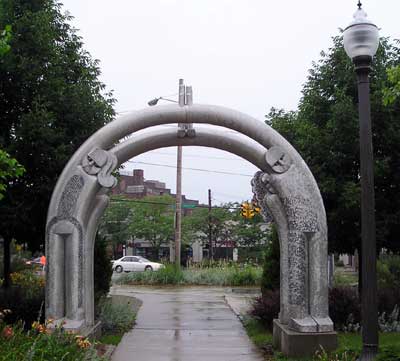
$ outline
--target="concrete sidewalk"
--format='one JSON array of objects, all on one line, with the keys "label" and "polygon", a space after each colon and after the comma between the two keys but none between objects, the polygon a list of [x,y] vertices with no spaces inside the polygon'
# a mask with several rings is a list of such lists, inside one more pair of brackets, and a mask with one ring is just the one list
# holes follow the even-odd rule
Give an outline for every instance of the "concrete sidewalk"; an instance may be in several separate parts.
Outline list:
[{"label": "concrete sidewalk", "polygon": [[263,357],[251,342],[238,318],[225,301],[225,296],[230,293],[230,289],[198,287],[184,288],[112,287],[111,294],[131,296],[141,299],[144,303],[139,311],[135,328],[125,335],[112,356],[113,361],[143,360],[150,361],[262,361]]}]

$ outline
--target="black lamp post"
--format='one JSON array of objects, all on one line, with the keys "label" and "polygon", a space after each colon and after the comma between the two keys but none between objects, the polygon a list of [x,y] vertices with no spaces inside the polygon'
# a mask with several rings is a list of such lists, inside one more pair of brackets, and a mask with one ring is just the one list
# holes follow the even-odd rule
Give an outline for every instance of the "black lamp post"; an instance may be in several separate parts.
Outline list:
[{"label": "black lamp post", "polygon": [[361,249],[362,260],[361,275],[362,285],[361,294],[362,326],[362,334],[363,348],[360,360],[365,361],[374,359],[378,351],[378,322],[377,299],[376,256],[375,202],[374,189],[373,154],[370,108],[370,99],[369,76],[372,60],[379,46],[379,34],[377,26],[367,19],[367,15],[362,8],[360,0],[353,21],[344,31],[343,38],[345,50],[348,56],[354,61],[358,84],[360,135],[360,162],[361,194],[362,242]]}]

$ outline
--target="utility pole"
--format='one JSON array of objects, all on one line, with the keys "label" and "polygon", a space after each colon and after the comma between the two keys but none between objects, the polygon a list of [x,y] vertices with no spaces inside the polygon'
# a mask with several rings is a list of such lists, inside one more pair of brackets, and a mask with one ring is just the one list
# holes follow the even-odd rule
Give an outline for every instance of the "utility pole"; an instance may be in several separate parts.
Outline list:
[{"label": "utility pole", "polygon": [[[179,145],[177,148],[177,171],[176,190],[176,194],[175,233],[175,264],[177,268],[181,268],[181,228],[182,206],[182,146]],[[179,106],[185,106],[186,95],[184,81],[183,79],[179,79],[179,93],[178,98],[179,102]],[[182,124],[178,124],[178,127],[181,129],[185,126]]]},{"label": "utility pole", "polygon": [[212,261],[213,257],[213,253],[212,234],[212,221],[211,212],[212,208],[211,199],[211,189],[208,189],[208,210],[209,212],[208,219],[209,235],[208,233],[209,245],[209,257]]},{"label": "utility pole", "polygon": [[[174,242],[175,250],[174,252],[170,251],[170,260],[171,262],[175,261],[176,266],[180,269],[181,261],[181,228],[182,206],[182,146],[177,146],[177,168],[176,191],[175,216],[175,222],[174,229],[175,227]],[[193,105],[193,94],[191,86],[184,86],[184,79],[179,79],[179,83],[178,102],[174,100],[163,97],[154,98],[148,102],[148,106],[155,106],[160,99],[167,101],[177,103],[182,107],[186,105]],[[183,138],[187,136],[191,138],[195,137],[196,133],[192,123],[186,124],[178,123],[178,130],[177,134],[178,138]]]}]

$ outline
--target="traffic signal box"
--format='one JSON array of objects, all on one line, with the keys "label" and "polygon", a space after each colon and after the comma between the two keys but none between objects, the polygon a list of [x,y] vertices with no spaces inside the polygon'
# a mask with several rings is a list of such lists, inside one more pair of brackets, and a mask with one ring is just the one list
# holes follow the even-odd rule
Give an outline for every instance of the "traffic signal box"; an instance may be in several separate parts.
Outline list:
[{"label": "traffic signal box", "polygon": [[241,205],[241,214],[243,218],[249,219],[253,218],[255,215],[255,214],[260,212],[260,208],[257,203],[253,202],[249,203],[247,202],[243,202]]}]

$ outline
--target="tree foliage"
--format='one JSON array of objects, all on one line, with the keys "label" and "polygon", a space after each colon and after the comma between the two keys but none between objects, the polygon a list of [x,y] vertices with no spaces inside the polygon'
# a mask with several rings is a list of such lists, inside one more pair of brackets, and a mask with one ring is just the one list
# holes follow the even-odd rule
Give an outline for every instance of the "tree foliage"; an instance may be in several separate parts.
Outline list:
[{"label": "tree foliage", "polygon": [[9,40],[10,50],[0,58],[0,147],[21,163],[27,171],[10,185],[7,193],[0,206],[0,233],[5,239],[14,238],[21,242],[28,242],[31,249],[36,249],[44,242],[45,220],[50,197],[57,178],[68,160],[78,147],[96,130],[112,119],[114,114],[112,107],[114,100],[110,94],[104,93],[105,87],[98,79],[100,72],[97,60],[93,60],[83,48],[81,39],[69,23],[71,16],[61,13],[61,4],[54,0],[0,0],[0,29],[12,26],[12,36]]},{"label": "tree foliage", "polygon": [[130,237],[130,232],[129,228],[131,220],[132,209],[131,208],[131,203],[121,196],[113,196],[109,205],[106,209],[99,226],[98,232],[99,236],[98,238],[104,240],[113,247],[113,253],[114,259],[116,259],[118,246],[126,244]]},{"label": "tree foliage", "polygon": [[9,42],[11,38],[11,27],[10,25],[6,25],[4,28],[4,30],[0,31],[0,57],[9,51],[11,47],[10,48]]},{"label": "tree foliage", "polygon": [[15,159],[10,157],[7,153],[0,149],[0,201],[4,197],[4,193],[6,190],[9,181],[22,175],[25,170]]},{"label": "tree foliage", "polygon": [[150,242],[155,252],[155,256],[158,257],[158,251],[162,244],[170,245],[174,238],[174,198],[168,195],[162,196],[147,196],[140,200],[143,202],[132,202],[131,207],[132,211],[131,220],[129,227],[129,231],[133,239],[139,238]]},{"label": "tree foliage", "polygon": [[384,105],[393,105],[400,97],[400,66],[397,66],[387,69],[388,83],[388,84],[383,90],[383,101]]},{"label": "tree foliage", "polygon": [[194,210],[192,215],[183,218],[183,237],[188,244],[195,239],[201,240],[204,246],[209,244],[209,232],[211,226],[211,234],[213,245],[217,247],[232,245],[236,247],[249,246],[256,246],[265,244],[268,238],[268,234],[263,227],[264,223],[261,216],[257,215],[251,219],[246,219],[240,216],[239,207],[239,203],[227,203],[217,207],[213,207],[209,213],[208,208],[198,208]]},{"label": "tree foliage", "polygon": [[[327,212],[330,251],[351,252],[359,245],[360,235],[360,190],[359,167],[359,136],[357,83],[353,64],[344,52],[342,36],[335,36],[333,40],[333,46],[326,52],[322,52],[320,60],[314,63],[303,87],[301,100],[297,111],[288,112],[272,108],[265,121],[278,131],[295,146],[311,169],[319,185]],[[373,63],[371,75],[371,101],[374,151],[377,231],[378,246],[400,251],[398,239],[400,232],[400,102],[396,100],[391,104],[384,107],[383,100],[384,90],[389,81],[386,70],[400,63],[400,48],[394,43],[382,37],[381,43]]]}]

